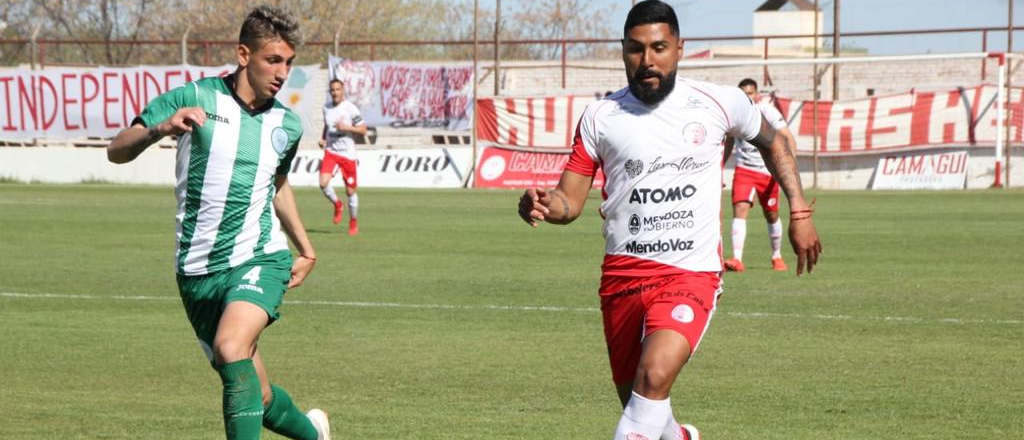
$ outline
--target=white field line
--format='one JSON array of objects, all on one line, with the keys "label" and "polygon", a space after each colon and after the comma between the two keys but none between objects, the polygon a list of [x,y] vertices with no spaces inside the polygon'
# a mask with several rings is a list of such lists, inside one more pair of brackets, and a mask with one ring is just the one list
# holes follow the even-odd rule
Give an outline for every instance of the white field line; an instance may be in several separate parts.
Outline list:
[{"label": "white field line", "polygon": [[[599,312],[599,308],[581,308],[550,306],[480,305],[426,304],[381,302],[325,301],[286,300],[284,304],[365,308],[393,308],[427,310],[469,310],[492,311],[531,311],[554,312],[581,312],[594,313]],[[780,313],[725,311],[720,310],[715,313],[742,318],[775,318],[862,321],[900,322],[909,323],[976,324],[1019,325],[1024,324],[1024,320],[987,319],[933,318],[889,316],[867,316],[816,314],[809,315]],[[121,295],[107,296],[72,294],[33,294],[6,292],[0,292],[0,297],[28,299],[67,299],[133,301],[167,301],[180,302],[179,298],[138,295]]]}]

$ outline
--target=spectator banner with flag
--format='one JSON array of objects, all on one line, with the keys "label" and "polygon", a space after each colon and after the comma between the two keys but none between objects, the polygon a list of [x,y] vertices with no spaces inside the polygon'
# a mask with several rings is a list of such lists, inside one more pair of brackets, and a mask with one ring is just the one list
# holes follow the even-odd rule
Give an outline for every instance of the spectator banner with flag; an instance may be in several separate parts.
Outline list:
[{"label": "spectator banner with flag", "polygon": [[[163,93],[193,80],[211,76],[222,76],[235,72],[235,65],[209,67],[186,65],[172,66],[142,66],[130,68],[48,68],[44,70],[28,70],[20,69],[0,71],[0,139],[8,140],[98,138],[112,137],[129,125],[151,100]],[[321,127],[313,127],[312,122],[322,103],[318,98],[323,91],[313,90],[313,80],[320,66],[294,66],[288,80],[277,96],[278,100],[298,113],[303,120],[307,132],[318,133]]]},{"label": "spectator banner with flag", "polygon": [[[429,65],[388,62],[362,62],[331,56],[328,61],[329,79],[340,79],[345,85],[346,98],[359,108],[367,124],[371,126],[414,127],[432,127],[459,130],[469,129],[473,110],[473,70],[471,65],[453,65],[447,64]],[[325,94],[324,104],[330,99],[329,94]]]}]

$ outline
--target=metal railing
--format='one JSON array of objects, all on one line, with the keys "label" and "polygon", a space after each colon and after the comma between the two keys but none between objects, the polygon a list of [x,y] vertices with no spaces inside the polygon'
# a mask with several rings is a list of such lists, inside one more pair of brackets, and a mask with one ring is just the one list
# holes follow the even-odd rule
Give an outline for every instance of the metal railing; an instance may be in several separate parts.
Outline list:
[{"label": "metal railing", "polygon": [[[55,51],[67,46],[117,48],[166,47],[168,51],[180,52],[179,63],[188,64],[198,60],[198,64],[207,65],[221,64],[222,57],[215,52],[233,50],[238,42],[233,40],[189,40],[187,30],[179,40],[72,40],[45,38],[11,39],[0,39],[0,47],[15,45],[29,48],[29,63],[33,69],[45,67],[49,62],[47,57],[48,51]],[[445,49],[453,47],[468,47],[467,55],[475,62],[486,60],[478,54],[482,52],[479,47],[533,45],[537,46],[556,45],[559,49],[559,67],[561,71],[561,87],[566,88],[566,70],[570,68],[568,55],[573,45],[606,45],[619,43],[619,39],[502,40],[498,42],[491,40],[416,40],[386,41],[343,41],[336,38],[332,41],[313,41],[305,43],[306,47],[329,48],[337,55],[344,48],[356,48],[364,50],[368,54],[364,59],[370,61],[377,60],[380,48],[436,46]],[[979,52],[987,52],[989,48],[989,33],[1024,30],[1024,27],[966,27],[954,28],[840,33],[840,40],[857,37],[891,37],[915,35],[954,34],[979,34]],[[684,56],[686,48],[700,42],[751,41],[761,41],[761,59],[772,59],[771,42],[778,40],[815,38],[815,34],[791,34],[787,35],[753,35],[698,37],[682,37]],[[493,58],[495,70],[500,64],[500,51],[491,50],[495,54]],[[833,38],[832,34],[818,33],[818,41],[829,41]],[[983,60],[980,64],[982,80],[987,78],[986,64]],[[765,67],[764,74],[764,83],[769,84],[771,79]],[[61,65],[80,65],[89,63],[72,63],[62,60]],[[5,54],[4,59],[8,62],[14,61],[16,57]],[[132,62],[131,66],[147,62]],[[165,56],[164,63],[169,61]]]}]

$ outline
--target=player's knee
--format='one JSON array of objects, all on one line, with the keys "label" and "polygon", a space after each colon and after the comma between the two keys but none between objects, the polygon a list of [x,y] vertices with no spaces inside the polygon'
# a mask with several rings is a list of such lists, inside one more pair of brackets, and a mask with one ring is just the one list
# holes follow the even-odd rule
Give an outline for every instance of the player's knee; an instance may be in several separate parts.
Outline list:
[{"label": "player's knee", "polygon": [[653,399],[662,399],[667,398],[672,385],[675,379],[675,370],[670,368],[655,364],[641,365],[637,373],[634,384],[634,388],[637,392],[645,397]]},{"label": "player's knee", "polygon": [[216,338],[214,342],[213,350],[216,362],[220,364],[224,364],[250,358],[252,357],[250,344],[227,338]]}]

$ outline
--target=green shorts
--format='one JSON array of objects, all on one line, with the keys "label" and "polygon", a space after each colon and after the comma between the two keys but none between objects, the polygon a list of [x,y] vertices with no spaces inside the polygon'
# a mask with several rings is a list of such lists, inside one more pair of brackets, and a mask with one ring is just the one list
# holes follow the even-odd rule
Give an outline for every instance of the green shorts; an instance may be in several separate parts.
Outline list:
[{"label": "green shorts", "polygon": [[278,309],[282,302],[291,274],[292,257],[289,251],[281,251],[251,259],[236,267],[204,275],[194,276],[176,275],[179,291],[187,316],[204,351],[212,361],[212,346],[220,319],[228,303],[235,301],[244,301],[257,305],[267,312],[271,324],[280,316]]}]

